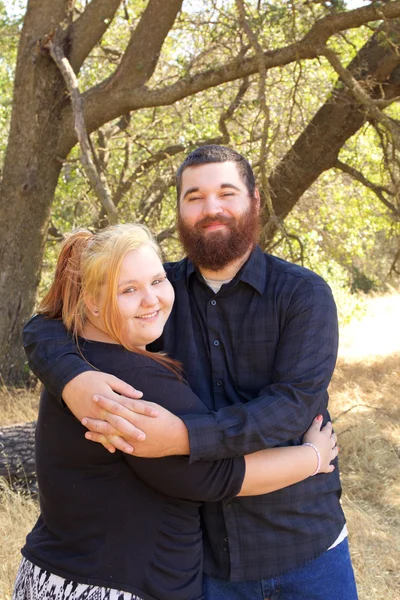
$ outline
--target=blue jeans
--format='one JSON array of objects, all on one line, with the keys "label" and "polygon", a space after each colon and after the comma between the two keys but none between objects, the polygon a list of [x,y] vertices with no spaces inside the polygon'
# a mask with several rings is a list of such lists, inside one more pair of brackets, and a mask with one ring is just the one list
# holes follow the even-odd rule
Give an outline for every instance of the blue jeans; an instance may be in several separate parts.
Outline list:
[{"label": "blue jeans", "polygon": [[297,569],[279,577],[254,581],[231,582],[204,575],[203,586],[204,600],[357,600],[357,591],[348,546],[348,538],[332,549],[325,552],[318,558]]}]

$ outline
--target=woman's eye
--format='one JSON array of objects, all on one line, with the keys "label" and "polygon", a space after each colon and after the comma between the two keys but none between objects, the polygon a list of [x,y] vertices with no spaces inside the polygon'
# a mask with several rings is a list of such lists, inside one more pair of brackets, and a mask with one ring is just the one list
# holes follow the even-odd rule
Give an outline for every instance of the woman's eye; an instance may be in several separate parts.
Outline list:
[{"label": "woman's eye", "polygon": [[136,291],[136,288],[132,287],[129,287],[131,288],[127,288],[126,291],[125,289],[123,293],[130,293]]},{"label": "woman's eye", "polygon": [[161,283],[166,280],[166,277],[158,279],[157,279],[152,282],[152,285],[157,285]]}]

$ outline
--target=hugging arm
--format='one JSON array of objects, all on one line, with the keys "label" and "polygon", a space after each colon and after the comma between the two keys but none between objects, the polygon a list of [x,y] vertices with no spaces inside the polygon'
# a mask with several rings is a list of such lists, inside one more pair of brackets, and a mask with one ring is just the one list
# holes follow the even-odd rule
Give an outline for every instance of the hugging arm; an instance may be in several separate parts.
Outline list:
[{"label": "hugging arm", "polygon": [[23,331],[23,344],[28,360],[29,366],[33,372],[45,386],[51,394],[61,401],[63,390],[66,384],[77,376],[87,371],[96,372],[82,357],[79,353],[76,344],[68,333],[62,321],[58,319],[49,319],[42,315],[36,315],[27,322]]},{"label": "hugging arm", "polygon": [[182,417],[188,430],[192,461],[231,457],[251,453],[264,448],[276,446],[302,435],[317,414],[321,413],[327,416],[326,408],[328,398],[327,389],[336,363],[338,340],[338,328],[336,307],[329,287],[322,280],[318,285],[307,286],[293,298],[284,323],[276,353],[272,383],[260,391],[258,396],[245,404],[239,403],[202,416],[186,415]]},{"label": "hugging arm", "polygon": [[[187,456],[170,456],[162,458],[148,459],[125,455],[125,459],[138,476],[148,484],[164,494],[192,500],[215,501],[239,495],[258,495],[277,490],[307,478],[315,471],[317,464],[316,450],[308,446],[298,446],[285,448],[275,448],[255,453],[249,456],[217,460],[199,461],[191,465]],[[129,382],[139,382],[145,396],[154,401],[162,400],[166,408],[176,414],[180,415],[189,410],[198,415],[206,414],[207,409],[199,399],[186,384],[181,382],[173,375],[166,374],[157,367],[143,367],[139,369],[121,372],[116,374]],[[321,467],[324,472],[331,472],[330,462],[337,455],[336,438],[329,426],[320,432],[321,421],[315,420],[309,432],[311,442],[319,447],[321,458]]]},{"label": "hugging arm", "polygon": [[[139,414],[150,416],[156,416],[157,412],[144,402],[136,401],[142,396],[141,392],[112,375],[96,371],[89,363],[84,360],[75,343],[65,328],[61,320],[47,318],[43,315],[36,315],[29,320],[23,331],[23,342],[29,365],[31,369],[52,395],[65,402],[73,414],[80,420],[86,417],[101,419],[102,411],[93,400],[94,394],[101,394],[117,401],[120,393],[132,399],[133,405]],[[131,445],[116,435],[103,440],[103,445],[112,452],[117,447],[123,451],[132,451]],[[132,438],[140,436],[145,437],[144,433],[137,429],[132,433]]]}]

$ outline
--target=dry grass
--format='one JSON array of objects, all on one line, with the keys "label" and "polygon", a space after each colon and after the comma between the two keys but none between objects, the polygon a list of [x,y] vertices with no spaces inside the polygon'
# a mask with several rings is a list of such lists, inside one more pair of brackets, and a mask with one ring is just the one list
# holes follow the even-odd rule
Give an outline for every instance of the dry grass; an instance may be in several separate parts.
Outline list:
[{"label": "dry grass", "polygon": [[23,423],[35,420],[37,415],[40,391],[28,391],[25,389],[7,389],[1,382],[0,387],[0,426],[9,425],[16,423]]},{"label": "dry grass", "polygon": [[24,495],[11,491],[4,482],[0,486],[0,537],[1,541],[0,548],[0,600],[10,600],[16,573],[21,558],[20,551],[27,534],[31,529],[37,518],[39,512],[37,502]]},{"label": "dry grass", "polygon": [[[400,582],[399,577],[400,549],[400,295],[367,299],[367,313],[361,320],[350,323],[341,333],[340,359],[331,385],[331,411],[339,437],[343,489],[343,504],[348,520],[352,556],[361,600],[400,600]],[[19,549],[37,516],[36,503],[2,486],[0,490],[0,566],[0,600],[10,600],[12,586],[19,560]],[[18,390],[12,391],[0,388],[0,424],[34,420],[37,404],[37,394]]]}]

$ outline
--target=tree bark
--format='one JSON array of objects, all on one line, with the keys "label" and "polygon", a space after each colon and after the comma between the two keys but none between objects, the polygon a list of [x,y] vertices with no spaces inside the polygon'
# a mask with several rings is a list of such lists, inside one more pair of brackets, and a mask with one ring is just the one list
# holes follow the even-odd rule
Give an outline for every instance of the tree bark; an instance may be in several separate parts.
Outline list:
[{"label": "tree bark", "polygon": [[[57,67],[48,55],[42,55],[39,50],[38,41],[62,21],[69,18],[70,9],[65,0],[48,0],[41,2],[41,11],[35,10],[34,2],[29,3],[21,35],[17,62],[10,132],[0,191],[0,372],[7,383],[19,383],[23,376],[24,357],[21,348],[21,332],[23,323],[28,319],[33,309],[38,282],[50,210],[61,166],[57,158],[56,151],[60,129],[60,116],[64,101],[65,84]],[[62,42],[62,30],[55,32]]]},{"label": "tree bark", "polygon": [[0,477],[3,477],[11,487],[19,489],[27,489],[34,493],[37,493],[36,480],[35,455],[35,436],[36,422],[8,426],[0,428]]}]

